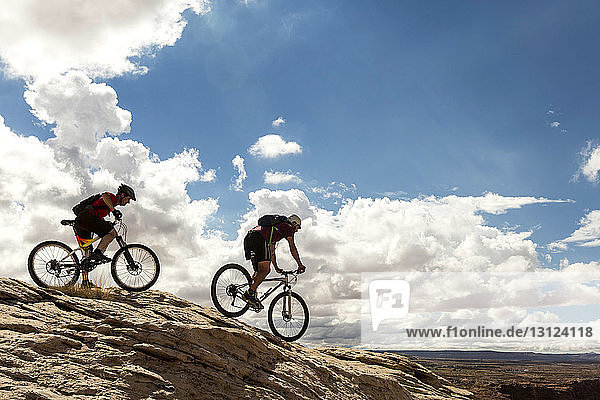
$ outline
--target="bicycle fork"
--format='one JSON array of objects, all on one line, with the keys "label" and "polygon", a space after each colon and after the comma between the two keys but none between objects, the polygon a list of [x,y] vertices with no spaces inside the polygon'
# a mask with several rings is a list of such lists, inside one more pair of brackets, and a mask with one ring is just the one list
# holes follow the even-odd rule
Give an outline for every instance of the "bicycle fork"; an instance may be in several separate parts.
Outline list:
[{"label": "bicycle fork", "polygon": [[291,290],[287,291],[285,296],[284,297],[283,307],[282,314],[284,321],[289,322],[290,319],[291,321],[291,301],[292,297],[291,294]]},{"label": "bicycle fork", "polygon": [[[124,253],[128,266],[133,267],[135,267],[135,263],[134,260],[129,251],[130,250],[125,248]],[[116,240],[120,247],[126,247],[127,245],[123,239],[122,240],[122,236],[118,236],[117,235]]]}]

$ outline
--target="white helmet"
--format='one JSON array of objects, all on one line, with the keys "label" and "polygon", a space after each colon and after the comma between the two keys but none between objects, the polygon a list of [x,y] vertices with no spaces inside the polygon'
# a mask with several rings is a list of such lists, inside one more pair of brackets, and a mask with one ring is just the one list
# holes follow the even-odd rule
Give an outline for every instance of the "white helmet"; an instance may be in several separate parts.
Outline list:
[{"label": "white helmet", "polygon": [[301,219],[295,214],[293,214],[289,216],[288,219],[291,223],[296,224],[300,229],[301,225]]}]

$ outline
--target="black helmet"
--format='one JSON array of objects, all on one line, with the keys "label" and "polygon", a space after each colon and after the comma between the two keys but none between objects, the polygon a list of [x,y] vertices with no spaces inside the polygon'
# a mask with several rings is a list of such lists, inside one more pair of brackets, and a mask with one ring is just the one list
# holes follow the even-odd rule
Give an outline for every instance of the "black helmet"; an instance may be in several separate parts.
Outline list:
[{"label": "black helmet", "polygon": [[133,189],[129,186],[125,184],[121,184],[118,189],[117,194],[123,193],[124,194],[127,196],[131,197],[132,200],[136,201],[135,193]]}]

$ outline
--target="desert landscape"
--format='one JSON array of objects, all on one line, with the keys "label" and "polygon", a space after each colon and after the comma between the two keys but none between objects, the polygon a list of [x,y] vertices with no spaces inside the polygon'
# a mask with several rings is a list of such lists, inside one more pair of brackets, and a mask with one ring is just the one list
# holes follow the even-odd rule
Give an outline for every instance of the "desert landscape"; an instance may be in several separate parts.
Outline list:
[{"label": "desert landscape", "polygon": [[403,352],[410,355],[409,358],[419,363],[458,386],[472,392],[476,398],[487,399],[534,400],[591,399],[600,399],[600,357],[596,354],[553,354],[485,352]]}]

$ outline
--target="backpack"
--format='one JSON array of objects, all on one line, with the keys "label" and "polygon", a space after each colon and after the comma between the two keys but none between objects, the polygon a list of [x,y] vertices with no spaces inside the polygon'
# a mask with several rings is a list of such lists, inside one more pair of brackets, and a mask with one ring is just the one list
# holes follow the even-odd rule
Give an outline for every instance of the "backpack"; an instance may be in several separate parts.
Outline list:
[{"label": "backpack", "polygon": [[72,210],[73,211],[75,215],[77,215],[81,212],[87,209],[92,211],[92,204],[96,201],[101,197],[101,194],[95,194],[82,201],[73,207]]},{"label": "backpack", "polygon": [[280,215],[264,215],[258,219],[258,225],[262,227],[271,227],[271,231],[268,244],[270,245],[272,240],[273,235],[273,231],[275,230],[279,231],[275,225],[283,222],[291,224],[288,217]]},{"label": "backpack", "polygon": [[268,227],[276,225],[282,222],[290,223],[288,217],[281,215],[264,215],[258,219],[258,225]]}]

